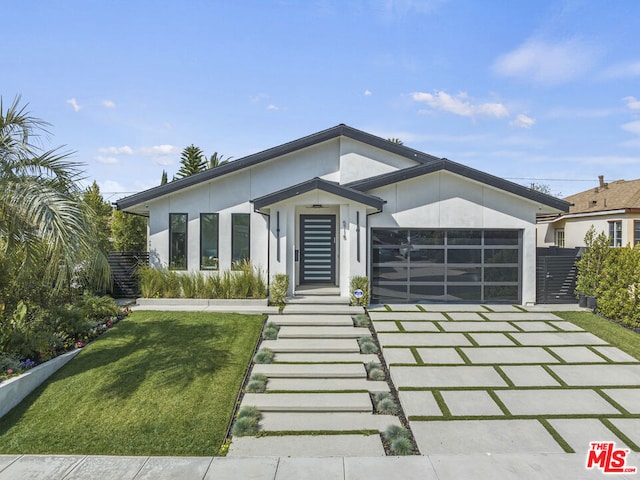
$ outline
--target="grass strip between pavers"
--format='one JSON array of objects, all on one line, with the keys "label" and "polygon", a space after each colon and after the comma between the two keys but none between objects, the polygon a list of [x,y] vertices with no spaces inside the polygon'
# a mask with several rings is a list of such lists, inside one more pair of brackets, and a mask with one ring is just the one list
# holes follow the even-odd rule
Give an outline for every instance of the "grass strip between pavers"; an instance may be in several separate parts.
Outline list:
[{"label": "grass strip between pavers", "polygon": [[575,451],[553,427],[546,418],[542,418],[538,420],[540,423],[554,439],[563,449],[567,453],[576,453]]},{"label": "grass strip between pavers", "polygon": [[618,428],[607,418],[600,418],[601,423],[604,425],[610,430],[631,449],[635,452],[640,452],[640,446],[634,442],[627,436]]},{"label": "grass strip between pavers", "polygon": [[[448,406],[445,401],[444,398],[439,390],[434,390],[431,392],[434,398],[444,417],[451,417],[451,413]],[[413,419],[409,416],[409,420]]]},{"label": "grass strip between pavers", "polygon": [[86,347],[80,354],[52,376],[21,403],[0,420],[0,453],[41,454],[62,454],[208,456],[217,454],[222,444],[251,354],[258,340],[264,316],[197,312],[174,312],[140,311],[133,314]]}]

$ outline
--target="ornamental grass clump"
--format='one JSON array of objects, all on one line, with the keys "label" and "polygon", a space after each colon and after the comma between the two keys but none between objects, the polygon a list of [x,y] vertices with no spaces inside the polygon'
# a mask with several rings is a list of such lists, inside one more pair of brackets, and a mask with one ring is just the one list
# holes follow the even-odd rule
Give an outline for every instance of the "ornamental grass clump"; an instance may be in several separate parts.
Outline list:
[{"label": "ornamental grass clump", "polygon": [[280,329],[280,326],[272,322],[268,322],[265,326],[262,336],[264,340],[273,340],[277,339],[278,333]]},{"label": "ornamental grass clump", "polygon": [[273,351],[267,348],[262,348],[253,356],[253,362],[257,364],[265,364],[272,363],[273,359],[274,359],[275,355]]},{"label": "ornamental grass clump", "polygon": [[242,417],[238,417],[234,423],[232,430],[232,435],[237,436],[252,436],[257,434],[259,430],[259,419],[255,417],[249,416]]},{"label": "ornamental grass clump", "polygon": [[266,376],[262,374],[257,373],[252,375],[249,380],[246,387],[246,391],[249,393],[261,393],[265,391],[268,380]]},{"label": "ornamental grass clump", "polygon": [[366,354],[378,353],[378,348],[374,341],[372,337],[359,337],[358,342],[361,353]]},{"label": "ornamental grass clump", "polygon": [[367,315],[363,314],[358,314],[353,317],[354,325],[357,327],[368,327],[369,325],[369,319]]},{"label": "ornamental grass clump", "polygon": [[396,414],[398,411],[398,407],[393,398],[389,397],[381,400],[376,403],[377,412],[381,414]]},{"label": "ornamental grass clump", "polygon": [[272,284],[270,286],[270,295],[272,304],[278,306],[284,306],[287,293],[289,285],[289,276],[286,274],[276,274],[273,278]]},{"label": "ornamental grass clump", "polygon": [[391,442],[397,439],[402,438],[408,439],[410,436],[409,431],[405,428],[401,426],[397,425],[389,425],[383,433],[383,437],[388,441]]},{"label": "ornamental grass clump", "polygon": [[372,368],[368,373],[368,377],[370,380],[377,381],[381,381],[385,380],[386,376],[385,371],[380,368]]},{"label": "ornamental grass clump", "polygon": [[390,448],[394,454],[403,456],[405,455],[409,455],[413,453],[413,446],[411,442],[408,438],[397,438],[391,442]]}]

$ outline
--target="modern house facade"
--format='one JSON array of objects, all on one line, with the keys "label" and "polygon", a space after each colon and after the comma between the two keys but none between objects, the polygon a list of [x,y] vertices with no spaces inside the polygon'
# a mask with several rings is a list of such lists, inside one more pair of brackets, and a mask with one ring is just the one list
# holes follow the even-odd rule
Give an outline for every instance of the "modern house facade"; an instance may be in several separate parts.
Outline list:
[{"label": "modern house facade", "polygon": [[269,280],[277,272],[290,275],[290,295],[315,286],[336,286],[343,297],[350,294],[350,279],[355,276],[370,277],[372,303],[457,302],[502,302],[523,304],[535,302],[536,215],[568,212],[569,203],[443,158],[435,157],[343,125],[337,126],[119,200],[116,207],[126,212],[148,216],[148,248],[153,266],[217,274],[244,259],[261,268]]},{"label": "modern house facade", "polygon": [[603,232],[610,237],[611,247],[618,247],[628,245],[637,245],[640,241],[640,179],[627,181],[619,180],[608,183],[600,175],[598,186],[593,188],[565,198],[571,205],[568,212],[540,217],[538,221],[538,247],[556,246],[562,248],[583,247],[585,235],[592,225],[598,234]]}]

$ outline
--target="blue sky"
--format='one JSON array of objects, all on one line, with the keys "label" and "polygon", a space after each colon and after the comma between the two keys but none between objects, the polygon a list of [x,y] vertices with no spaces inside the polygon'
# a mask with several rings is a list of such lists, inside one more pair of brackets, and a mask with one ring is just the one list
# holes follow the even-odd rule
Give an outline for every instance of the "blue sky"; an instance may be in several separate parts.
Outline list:
[{"label": "blue sky", "polygon": [[33,115],[52,123],[48,146],[66,145],[85,166],[87,181],[96,180],[109,201],[159,184],[163,168],[174,175],[182,149],[193,143],[204,151],[239,158],[342,123],[384,137],[399,137],[408,146],[524,184],[543,183],[564,196],[596,186],[598,174],[608,180],[640,178],[640,2],[633,0],[602,1],[488,0],[239,0],[235,1],[163,0],[23,0],[3,5],[1,94],[6,104],[19,93]]}]

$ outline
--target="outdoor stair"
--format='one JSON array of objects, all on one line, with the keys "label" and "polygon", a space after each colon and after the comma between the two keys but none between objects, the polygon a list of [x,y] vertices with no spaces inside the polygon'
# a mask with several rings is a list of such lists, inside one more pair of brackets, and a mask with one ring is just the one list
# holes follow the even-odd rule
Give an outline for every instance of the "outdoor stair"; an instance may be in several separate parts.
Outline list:
[{"label": "outdoor stair", "polygon": [[366,378],[366,370],[362,364],[260,364],[254,366],[253,373],[259,373],[271,378],[348,378],[352,379],[357,378]]},{"label": "outdoor stair", "polygon": [[307,412],[295,413],[265,412],[261,423],[265,431],[310,431],[371,430],[383,431],[390,425],[400,425],[398,417],[390,415],[376,415],[369,413],[347,413],[333,412],[329,413]]},{"label": "outdoor stair", "polygon": [[331,304],[324,305],[314,304],[288,304],[284,307],[283,314],[286,315],[292,314],[301,315],[355,315],[364,313],[364,307],[349,306],[348,304],[341,305]]},{"label": "outdoor stair", "polygon": [[337,305],[349,305],[350,301],[350,297],[345,297],[329,295],[316,295],[302,294],[294,297],[289,297],[285,299],[285,303],[290,305],[297,304]]},{"label": "outdoor stair", "polygon": [[242,401],[243,406],[252,406],[257,408],[262,412],[367,412],[371,413],[373,410],[372,402],[368,393],[327,393],[299,394],[275,393],[263,394],[246,393]]},{"label": "outdoor stair", "polygon": [[273,315],[269,316],[269,322],[271,322],[281,326],[335,326],[350,327],[354,325],[350,315],[326,315],[322,314],[308,315],[285,314],[281,315]]},{"label": "outdoor stair", "polygon": [[267,385],[267,391],[305,391],[309,392],[320,391],[335,391],[366,390],[372,392],[390,391],[387,383],[383,381],[371,381],[364,378],[277,378],[271,377]]},{"label": "outdoor stair", "polygon": [[261,343],[261,348],[267,348],[271,350],[275,353],[358,353],[359,349],[358,342],[354,339],[279,339],[277,340],[266,340]]},{"label": "outdoor stair", "polygon": [[325,338],[341,339],[344,338],[358,338],[364,336],[369,336],[370,332],[368,328],[320,326],[282,326],[277,337],[281,339],[297,338],[302,339]]},{"label": "outdoor stair", "polygon": [[359,363],[364,364],[378,361],[378,356],[371,354],[361,354],[356,352],[344,353],[310,353],[304,352],[302,353],[276,353],[274,361],[277,362],[300,363],[334,363],[338,362],[343,363]]}]

